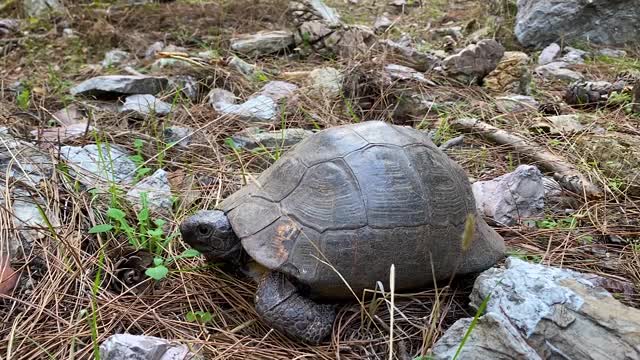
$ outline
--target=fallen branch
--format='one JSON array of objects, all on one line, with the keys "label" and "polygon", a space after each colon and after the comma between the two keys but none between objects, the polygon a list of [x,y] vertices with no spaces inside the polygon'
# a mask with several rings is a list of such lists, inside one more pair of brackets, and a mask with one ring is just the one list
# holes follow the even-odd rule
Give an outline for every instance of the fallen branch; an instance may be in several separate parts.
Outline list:
[{"label": "fallen branch", "polygon": [[463,144],[464,140],[464,134],[459,136],[451,139],[440,145],[439,148],[440,150],[445,151],[453,147],[459,146]]},{"label": "fallen branch", "polygon": [[577,193],[582,193],[590,198],[598,198],[602,196],[602,190],[589,180],[572,165],[560,157],[551,153],[537,144],[513,134],[476,119],[468,118],[453,120],[450,125],[459,130],[476,133],[489,140],[502,145],[509,145],[516,151],[521,154],[534,160],[547,170],[554,173],[554,177],[564,188]]}]

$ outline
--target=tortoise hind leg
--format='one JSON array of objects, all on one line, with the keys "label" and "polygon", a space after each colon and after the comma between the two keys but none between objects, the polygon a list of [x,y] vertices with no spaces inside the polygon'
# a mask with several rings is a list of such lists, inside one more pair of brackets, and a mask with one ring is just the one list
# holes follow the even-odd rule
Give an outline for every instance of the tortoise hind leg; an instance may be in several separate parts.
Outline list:
[{"label": "tortoise hind leg", "polygon": [[313,344],[318,344],[330,335],[336,315],[335,305],[320,304],[301,295],[296,287],[281,273],[272,271],[267,274],[259,281],[255,299],[257,312],[268,325],[292,338]]}]

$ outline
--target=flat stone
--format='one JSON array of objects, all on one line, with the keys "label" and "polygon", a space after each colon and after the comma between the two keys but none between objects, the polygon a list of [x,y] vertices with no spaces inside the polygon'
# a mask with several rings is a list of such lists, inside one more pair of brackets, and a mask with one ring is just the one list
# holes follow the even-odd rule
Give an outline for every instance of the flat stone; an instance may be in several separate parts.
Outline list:
[{"label": "flat stone", "polygon": [[170,113],[172,108],[171,104],[165,102],[158,99],[152,95],[147,94],[143,95],[133,95],[126,97],[124,104],[120,108],[119,112],[133,115],[135,117],[142,118],[146,118],[150,116],[164,116]]},{"label": "flat stone", "polygon": [[248,63],[236,56],[232,56],[228,61],[228,65],[232,67],[242,74],[249,77],[253,76],[256,70],[256,66],[252,64]]},{"label": "flat stone", "polygon": [[151,212],[167,216],[171,214],[173,205],[171,189],[167,174],[164,170],[159,169],[148,177],[143,179],[132,187],[127,193],[127,198],[134,206],[139,211],[142,207],[142,194],[145,193],[148,207]]},{"label": "flat stone", "polygon": [[119,96],[124,95],[147,94],[156,95],[166,88],[168,83],[168,79],[161,77],[138,76],[126,75],[108,75],[96,77],[86,80],[72,88],[70,91],[72,95],[94,96],[98,97],[103,96]]},{"label": "flat stone", "polygon": [[178,91],[189,99],[193,101],[197,101],[199,94],[199,85],[197,80],[193,76],[187,75],[179,75],[169,79],[169,87]]},{"label": "flat stone", "polygon": [[173,58],[160,58],[156,60],[151,64],[151,70],[155,72],[165,69],[193,69],[193,65],[189,62],[184,60]]},{"label": "flat stone", "polygon": [[572,105],[592,106],[607,103],[611,94],[615,92],[621,93],[627,85],[625,81],[619,81],[615,83],[611,83],[606,81],[576,81],[568,86],[564,96],[564,99],[567,104]]},{"label": "flat stone", "polygon": [[125,334],[115,334],[106,339],[100,346],[100,358],[104,360],[116,360],[133,359],[156,360],[200,360],[203,358],[191,352],[187,346],[156,337]]},{"label": "flat stone", "polygon": [[540,103],[530,96],[520,95],[508,95],[510,96],[497,97],[495,100],[496,108],[500,111],[504,113],[530,111],[528,112],[537,111],[539,104]]},{"label": "flat stone", "polygon": [[598,55],[614,58],[620,58],[625,57],[627,56],[627,52],[619,49],[603,48],[604,49],[599,49],[597,52]]},{"label": "flat stone", "polygon": [[114,183],[117,185],[124,185],[131,184],[134,179],[136,169],[136,165],[130,158],[126,150],[118,145],[110,144],[90,144],[83,146],[62,146],[60,150],[60,154],[70,167],[73,175],[83,184],[89,188],[101,187],[105,184]]},{"label": "flat stone", "polygon": [[172,126],[165,129],[163,134],[165,143],[170,144],[175,143],[175,146],[179,148],[187,148],[191,144],[194,133],[194,129],[187,127]]},{"label": "flat stone", "polygon": [[294,45],[294,40],[293,33],[287,30],[279,30],[277,31],[262,31],[255,34],[247,34],[231,39],[231,49],[239,53],[251,56],[258,56],[276,53],[284,50]]},{"label": "flat stone", "polygon": [[483,85],[490,91],[502,93],[511,93],[525,95],[530,94],[531,73],[529,69],[530,59],[528,55],[522,52],[505,52],[503,57],[494,70],[489,73],[484,79]]},{"label": "flat stone", "polygon": [[504,54],[504,47],[493,39],[485,39],[475,44],[469,45],[458,53],[445,58],[442,63],[442,66],[447,75],[460,81],[466,83],[471,83],[478,82],[495,69]]},{"label": "flat stone", "polygon": [[538,64],[541,65],[545,65],[554,62],[556,58],[560,53],[561,49],[559,45],[555,43],[551,43],[542,50],[539,56],[538,60]]},{"label": "flat stone", "polygon": [[586,115],[578,114],[569,114],[567,115],[547,116],[541,121],[536,123],[529,128],[536,133],[545,133],[553,135],[571,135],[583,132],[587,130],[587,127],[582,122],[593,122],[593,119]]},{"label": "flat stone", "polygon": [[320,21],[332,27],[336,27],[341,25],[341,21],[338,12],[334,9],[328,6],[321,0],[293,0],[289,2],[288,11],[289,17],[294,24],[298,26],[303,23],[309,21]]},{"label": "flat stone", "polygon": [[575,71],[565,68],[570,64],[563,62],[553,62],[545,65],[539,66],[535,69],[536,73],[550,80],[575,81],[583,79],[583,75]]},{"label": "flat stone", "polygon": [[435,67],[440,65],[441,59],[433,54],[421,52],[412,47],[388,39],[380,42],[380,46],[389,52],[393,57],[393,62],[403,66],[407,66],[419,71],[423,72],[431,70]]},{"label": "flat stone", "polygon": [[583,40],[595,44],[600,44],[614,46],[636,43],[640,30],[640,13],[636,11],[629,11],[636,8],[638,4],[636,0],[622,0],[613,2],[608,0],[518,0],[517,5],[517,12],[515,28],[515,34],[520,43],[525,46],[541,48],[552,42],[562,40],[566,42],[574,40]]},{"label": "flat stone", "polygon": [[396,64],[387,64],[384,69],[386,73],[391,79],[392,81],[403,80],[412,80],[420,82],[428,85],[435,86],[435,83],[427,79],[424,74],[414,69],[409,67]]},{"label": "flat stone", "polygon": [[322,96],[328,98],[335,98],[341,95],[342,90],[343,76],[340,71],[332,67],[325,67],[312,70],[309,74],[310,88],[310,92],[318,96]]},{"label": "flat stone", "polygon": [[386,16],[382,15],[377,17],[373,26],[374,31],[377,33],[381,33],[385,31],[390,28],[393,24],[393,21]]},{"label": "flat stone", "polygon": [[570,47],[565,47],[565,55],[559,60],[570,64],[582,64],[585,62],[585,58],[589,55],[587,52],[582,50]]},{"label": "flat stone", "polygon": [[540,217],[543,213],[544,207],[544,186],[541,173],[536,167],[528,165],[520,165],[512,172],[488,181],[479,181],[472,184],[472,188],[478,210],[483,214],[501,225],[510,226],[515,224],[522,220]]},{"label": "flat stone", "polygon": [[162,51],[163,50],[165,46],[164,42],[160,41],[157,41],[152,44],[146,49],[145,54],[145,59],[151,59],[155,57],[157,53]]},{"label": "flat stone", "polygon": [[232,136],[232,139],[237,146],[246,150],[263,149],[270,151],[276,149],[288,148],[296,144],[305,138],[313,134],[313,132],[309,130],[294,128],[264,132],[257,129],[251,128]]},{"label": "flat stone", "polygon": [[18,32],[18,31],[20,27],[21,21],[17,19],[3,18],[5,19],[0,19],[0,36],[8,35],[14,33]]}]

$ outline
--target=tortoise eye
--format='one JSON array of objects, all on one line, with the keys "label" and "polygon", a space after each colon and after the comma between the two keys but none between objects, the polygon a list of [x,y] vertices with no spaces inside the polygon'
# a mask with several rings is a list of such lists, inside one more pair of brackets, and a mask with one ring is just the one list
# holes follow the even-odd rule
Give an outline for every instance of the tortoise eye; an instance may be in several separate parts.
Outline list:
[{"label": "tortoise eye", "polygon": [[208,235],[210,231],[210,229],[208,226],[204,225],[198,225],[197,230],[198,231],[200,235]]}]

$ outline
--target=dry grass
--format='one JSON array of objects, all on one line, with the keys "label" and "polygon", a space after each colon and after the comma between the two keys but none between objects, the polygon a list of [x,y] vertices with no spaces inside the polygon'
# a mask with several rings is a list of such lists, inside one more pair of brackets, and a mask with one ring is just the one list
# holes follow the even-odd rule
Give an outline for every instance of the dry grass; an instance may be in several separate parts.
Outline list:
[{"label": "dry grass", "polygon": [[[167,279],[157,282],[147,279],[136,292],[115,293],[110,285],[119,257],[113,255],[127,240],[110,235],[90,236],[87,229],[104,221],[104,211],[109,204],[108,192],[96,197],[79,189],[66,176],[64,167],[57,166],[43,182],[35,186],[12,183],[1,173],[4,195],[19,185],[41,200],[54,226],[32,229],[33,241],[25,241],[25,257],[12,264],[23,273],[16,291],[0,299],[0,359],[92,359],[95,345],[114,333],[129,332],[173,339],[189,345],[213,359],[380,359],[388,357],[390,296],[379,292],[362,306],[355,302],[342,305],[331,341],[315,348],[294,342],[269,329],[258,320],[253,306],[254,284],[193,258],[176,261]],[[213,1],[194,4],[181,3],[136,7],[92,7],[82,4],[58,20],[69,20],[79,32],[78,40],[63,40],[58,34],[60,28],[38,23],[13,52],[1,58],[0,125],[9,127],[13,135],[28,139],[30,129],[47,126],[50,113],[76,101],[65,97],[69,84],[96,74],[83,64],[99,62],[105,50],[117,46],[142,51],[135,45],[166,38],[167,42],[201,51],[204,43],[225,55],[226,41],[234,34],[281,26],[286,1]],[[195,209],[211,208],[243,185],[243,177],[258,175],[272,160],[270,154],[236,153],[225,144],[225,139],[247,126],[233,119],[218,117],[207,104],[183,101],[171,117],[140,122],[97,111],[92,119],[102,138],[133,150],[134,139],[145,140],[144,157],[154,169],[161,166],[170,173],[172,185],[180,200],[168,222],[168,233],[176,232],[178,224]],[[442,136],[452,137],[458,134],[447,127],[447,119],[472,115],[505,129],[527,135],[526,128],[540,115],[535,113],[498,114],[489,95],[479,88],[462,88],[451,83],[435,87],[416,84],[388,84],[375,82],[385,58],[376,53],[377,62],[359,58],[349,63],[273,58],[256,60],[260,67],[288,72],[309,70],[322,64],[344,68],[355,89],[336,101],[301,96],[288,108],[286,118],[272,128],[291,127],[322,128],[363,120],[379,118],[427,129],[439,129]],[[524,225],[498,229],[507,241],[509,249],[540,263],[598,273],[610,279],[624,279],[640,285],[640,198],[623,190],[609,191],[604,199],[593,201],[569,193],[575,212],[567,214],[562,206],[548,209],[548,217],[561,224],[563,219],[575,219],[574,226],[529,227]],[[473,279],[463,279],[450,287],[394,295],[394,346],[398,360],[427,354],[430,347],[455,320],[472,315],[467,299]],[[468,135],[464,146],[448,151],[475,179],[484,180],[503,174],[529,161],[507,148],[490,144]],[[212,63],[197,73],[203,89],[218,85],[246,97],[262,84],[241,77],[223,65]],[[538,136],[534,139],[580,166],[599,185],[607,187],[616,174],[606,174],[591,167],[575,138],[551,139]],[[408,88],[434,96],[436,100],[457,102],[445,111],[426,114],[397,113],[397,96]],[[187,148],[167,148],[161,139],[162,128],[171,125],[199,128],[196,140]],[[637,134],[638,120],[617,109],[604,109],[595,123]],[[27,79],[32,92],[28,110],[17,109],[15,95],[5,90],[15,79]],[[14,204],[6,203],[0,210],[0,237],[17,237],[20,232],[13,227]],[[537,98],[559,100],[562,88],[538,81]],[[213,319],[204,326],[184,319],[189,311],[208,311]],[[606,79],[613,74],[603,66],[584,65],[595,78]],[[165,251],[168,258],[179,255],[186,247],[178,237]],[[83,145],[96,140],[85,136],[64,145]],[[626,303],[639,307],[638,295],[621,296]],[[57,147],[44,149],[57,164]],[[616,234],[626,241],[619,244],[609,241]],[[126,209],[133,220],[134,210]]]}]

